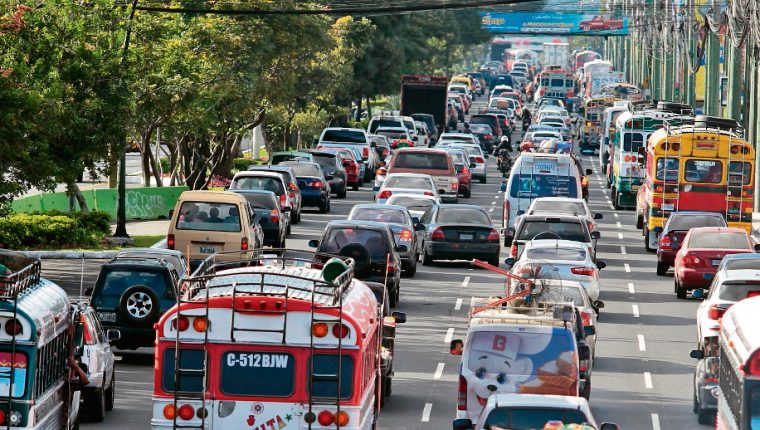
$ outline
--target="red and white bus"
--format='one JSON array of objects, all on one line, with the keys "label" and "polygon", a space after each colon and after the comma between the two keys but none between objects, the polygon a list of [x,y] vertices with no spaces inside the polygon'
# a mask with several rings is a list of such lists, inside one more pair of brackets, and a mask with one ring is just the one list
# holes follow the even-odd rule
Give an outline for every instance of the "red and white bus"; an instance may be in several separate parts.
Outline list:
[{"label": "red and white bus", "polygon": [[255,261],[251,266],[231,267],[228,259],[215,254],[202,263],[193,275],[182,282],[177,305],[163,315],[157,324],[152,429],[250,429],[261,430],[314,429],[371,429],[376,428],[381,357],[382,318],[374,292],[362,282],[353,279],[353,259],[333,256],[325,265],[315,263],[315,254],[302,252],[307,258],[281,256],[255,262],[258,257],[240,252],[242,261]]},{"label": "red and white bus", "polygon": [[536,100],[542,97],[556,98],[565,100],[565,99],[574,97],[575,83],[572,73],[566,70],[560,69],[543,70],[537,79],[538,87],[536,94]]}]

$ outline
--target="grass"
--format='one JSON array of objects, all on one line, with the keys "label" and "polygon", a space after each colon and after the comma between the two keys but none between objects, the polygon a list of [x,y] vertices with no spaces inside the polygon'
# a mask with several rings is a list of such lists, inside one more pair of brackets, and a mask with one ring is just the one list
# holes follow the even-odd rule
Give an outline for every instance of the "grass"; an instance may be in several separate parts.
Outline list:
[{"label": "grass", "polygon": [[132,236],[132,238],[135,242],[134,245],[130,245],[129,247],[150,247],[161,240],[165,239],[165,235],[158,235],[156,236]]},{"label": "grass", "polygon": [[32,249],[24,249],[27,250],[32,250],[36,251],[40,250],[51,251],[73,251],[77,252],[98,251],[115,251],[126,248],[148,248],[161,240],[165,239],[165,235],[150,235],[148,236],[130,236],[134,240],[134,244],[123,247],[117,246],[113,246],[102,243],[97,245],[85,247],[73,247],[53,248],[47,247]]}]

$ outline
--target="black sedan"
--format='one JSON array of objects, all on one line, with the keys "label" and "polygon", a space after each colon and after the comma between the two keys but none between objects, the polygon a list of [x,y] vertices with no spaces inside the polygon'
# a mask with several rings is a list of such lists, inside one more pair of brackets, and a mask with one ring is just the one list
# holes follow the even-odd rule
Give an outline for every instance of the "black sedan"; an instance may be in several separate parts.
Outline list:
[{"label": "black sedan", "polygon": [[[233,191],[244,196],[258,216],[259,222],[264,235],[263,246],[270,246],[276,248],[284,248],[286,244],[287,225],[287,221],[281,209],[278,197],[272,191],[258,190],[251,190],[237,189]],[[287,206],[284,210],[291,210]]]},{"label": "black sedan", "polygon": [[421,244],[421,252],[423,256],[423,265],[431,266],[434,260],[468,260],[477,259],[484,260],[497,267],[499,263],[500,237],[489,216],[483,208],[475,205],[449,204],[444,204],[431,207],[419,222],[425,226],[425,230],[420,232],[422,237]]},{"label": "black sedan", "polygon": [[318,163],[299,161],[288,161],[280,164],[292,168],[295,173],[298,187],[301,193],[303,206],[319,207],[319,213],[326,213],[330,211],[330,186],[328,182],[333,176],[326,177]]},{"label": "black sedan", "polygon": [[354,275],[356,279],[372,282],[384,283],[388,290],[389,304],[392,308],[398,303],[400,296],[401,259],[398,253],[407,251],[405,245],[396,245],[390,228],[385,224],[367,221],[331,221],[327,226],[320,240],[309,240],[309,247],[317,248],[318,252],[328,254],[337,254],[353,258],[355,263]]},{"label": "black sedan", "polygon": [[416,272],[418,256],[417,249],[417,238],[415,232],[416,223],[409,212],[405,207],[401,206],[382,204],[356,204],[350,211],[347,219],[352,220],[373,221],[387,224],[393,233],[396,244],[403,245],[408,249],[404,252],[399,252],[402,264],[402,268],[407,276],[413,276]]}]

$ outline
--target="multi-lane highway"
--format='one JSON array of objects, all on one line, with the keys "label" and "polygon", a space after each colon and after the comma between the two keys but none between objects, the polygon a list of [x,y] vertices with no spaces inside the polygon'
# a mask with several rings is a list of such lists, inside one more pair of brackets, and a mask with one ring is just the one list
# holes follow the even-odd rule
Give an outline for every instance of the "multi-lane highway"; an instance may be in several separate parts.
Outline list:
[{"label": "multi-lane highway", "polygon": [[[589,205],[605,217],[598,222],[602,235],[598,247],[598,256],[608,264],[602,271],[601,298],[606,304],[599,317],[597,349],[592,381],[591,404],[598,421],[615,421],[624,429],[682,429],[699,427],[692,411],[692,361],[688,353],[695,345],[695,322],[696,300],[676,300],[672,276],[658,277],[655,273],[655,256],[645,252],[641,235],[635,228],[633,212],[613,209],[595,157],[583,157],[584,164],[596,172],[591,177]],[[406,312],[409,321],[398,329],[392,396],[381,413],[380,427],[384,429],[448,429],[455,415],[459,358],[448,354],[449,340],[465,337],[471,298],[504,294],[503,277],[486,271],[471,268],[467,263],[443,262],[431,267],[419,266],[415,278],[402,278],[401,301],[397,310]],[[117,399],[115,408],[101,424],[82,424],[86,428],[146,429],[150,424],[153,362],[151,350],[121,354],[117,369]],[[333,199],[331,214],[306,213],[288,240],[288,247],[307,249],[308,240],[318,238],[329,220],[345,218],[353,204],[372,201],[371,189],[366,186],[343,200]],[[475,184],[471,199],[463,201],[485,207],[499,225],[503,196],[500,190],[501,179],[492,157],[488,165],[488,184]],[[80,262],[68,266],[67,285],[79,285]],[[85,268],[85,283],[92,282],[98,263],[90,261]],[[66,262],[49,262],[44,265],[54,278],[64,276],[48,269],[65,267]],[[506,259],[507,248],[501,253]]]}]

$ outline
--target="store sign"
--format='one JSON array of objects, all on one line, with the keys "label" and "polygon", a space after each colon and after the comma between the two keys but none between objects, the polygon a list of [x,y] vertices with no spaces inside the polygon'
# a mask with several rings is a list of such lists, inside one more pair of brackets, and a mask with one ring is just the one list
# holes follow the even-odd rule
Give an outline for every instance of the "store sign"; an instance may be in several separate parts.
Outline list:
[{"label": "store sign", "polygon": [[601,15],[570,13],[540,12],[481,12],[481,20],[483,28],[493,33],[504,34],[552,34],[606,36],[612,35],[621,36],[629,34],[628,18],[608,15]]}]

